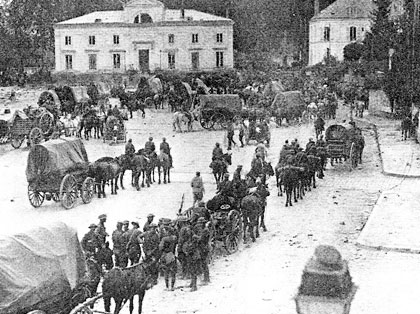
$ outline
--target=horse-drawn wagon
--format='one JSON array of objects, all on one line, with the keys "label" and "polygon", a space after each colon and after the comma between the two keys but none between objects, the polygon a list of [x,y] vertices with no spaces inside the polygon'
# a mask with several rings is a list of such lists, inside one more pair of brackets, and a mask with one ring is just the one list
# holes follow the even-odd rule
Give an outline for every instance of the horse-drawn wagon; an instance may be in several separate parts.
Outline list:
[{"label": "horse-drawn wagon", "polygon": [[75,113],[76,115],[83,114],[87,112],[90,106],[90,99],[87,87],[83,86],[61,86],[59,87],[55,87],[54,90],[58,96],[62,106],[62,112],[65,113],[71,113],[71,114]]},{"label": "horse-drawn wagon", "polygon": [[61,139],[57,139],[33,146],[28,155],[26,174],[28,185],[28,197],[30,202],[33,207],[40,207],[45,199],[60,202],[64,208],[69,209],[74,206],[79,195],[84,203],[90,203],[93,197],[94,189],[94,182],[93,178],[89,177],[89,165],[88,157],[83,142],[79,139],[67,140]]},{"label": "horse-drawn wagon", "polygon": [[238,95],[234,94],[210,94],[208,95],[200,95],[199,98],[200,101],[199,114],[200,123],[203,128],[208,129],[214,128],[217,124],[218,125],[223,128],[227,127],[229,122],[235,122],[241,119],[242,109],[242,103]]},{"label": "horse-drawn wagon", "polygon": [[355,134],[360,132],[355,128],[351,130],[347,129],[341,125],[332,125],[327,128],[325,133],[326,145],[328,155],[331,160],[331,165],[333,165],[333,160],[344,158],[344,160],[349,161],[351,168],[356,168],[361,158],[361,154],[363,147],[361,147],[361,142],[363,138],[362,134]]},{"label": "horse-drawn wagon", "polygon": [[276,123],[280,126],[284,119],[288,124],[292,121],[299,121],[306,108],[306,104],[303,97],[302,93],[299,91],[289,91],[283,92],[277,94],[272,104],[272,109],[273,115],[276,119]]},{"label": "horse-drawn wagon", "polygon": [[21,146],[25,139],[27,139],[30,145],[35,145],[40,143],[44,139],[53,138],[58,138],[60,134],[59,126],[56,117],[49,111],[43,107],[38,108],[28,108],[23,111],[20,110],[16,110],[9,122],[9,138],[12,146],[17,149]]},{"label": "horse-drawn wagon", "polygon": [[83,254],[77,234],[75,230],[63,223],[57,223],[40,227],[13,235],[0,237],[0,289],[1,293],[0,304],[0,313],[5,314],[26,314],[32,311],[37,311],[41,313],[68,314],[78,303],[82,302],[95,293],[96,287],[93,282],[99,282],[99,277],[93,278]]}]

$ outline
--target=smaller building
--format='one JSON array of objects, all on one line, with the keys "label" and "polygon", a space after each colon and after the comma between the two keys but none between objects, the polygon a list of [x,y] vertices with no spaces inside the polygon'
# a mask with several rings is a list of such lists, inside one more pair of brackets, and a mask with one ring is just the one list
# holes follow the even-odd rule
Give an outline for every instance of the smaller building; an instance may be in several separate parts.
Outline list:
[{"label": "smaller building", "polygon": [[309,33],[309,60],[308,65],[311,66],[322,62],[326,57],[331,56],[335,57],[339,61],[343,60],[343,50],[345,46],[352,42],[363,41],[365,35],[370,29],[372,21],[372,14],[374,7],[372,0],[338,0],[316,15],[310,20]]},{"label": "smaller building", "polygon": [[55,57],[56,71],[101,72],[122,72],[133,69],[145,72],[157,69],[198,70],[209,70],[233,67],[233,20],[193,10],[168,10],[163,3],[155,0],[129,0],[121,11],[99,11],[55,24]]}]

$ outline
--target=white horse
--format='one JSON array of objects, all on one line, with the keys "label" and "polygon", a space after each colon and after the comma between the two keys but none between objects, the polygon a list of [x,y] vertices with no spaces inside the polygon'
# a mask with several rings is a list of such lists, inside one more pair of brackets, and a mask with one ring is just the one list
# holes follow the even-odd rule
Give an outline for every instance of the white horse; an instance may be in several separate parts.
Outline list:
[{"label": "white horse", "polygon": [[191,116],[191,121],[185,112],[178,111],[174,112],[173,117],[173,121],[172,126],[173,124],[173,130],[175,131],[180,130],[178,131],[183,132],[181,125],[187,126],[187,132],[193,130],[193,122],[198,119],[198,110],[197,108],[192,111],[189,111],[189,112]]}]

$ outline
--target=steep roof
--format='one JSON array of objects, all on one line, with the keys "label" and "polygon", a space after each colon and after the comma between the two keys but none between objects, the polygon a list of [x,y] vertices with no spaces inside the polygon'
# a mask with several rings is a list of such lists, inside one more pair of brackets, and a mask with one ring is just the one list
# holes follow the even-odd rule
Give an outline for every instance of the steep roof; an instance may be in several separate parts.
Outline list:
[{"label": "steep roof", "polygon": [[374,9],[374,4],[372,0],[337,0],[318,14],[310,20],[331,19],[362,19],[371,18],[371,15]]},{"label": "steep roof", "polygon": [[[100,23],[126,23],[125,15],[123,9],[118,11],[98,11],[78,17],[57,23],[58,25],[75,24],[88,24],[93,23],[100,20]],[[221,17],[214,15],[194,10],[185,10],[185,17],[183,20],[181,17],[180,10],[171,10],[167,9],[165,12],[165,17],[164,22],[175,21],[231,21],[230,19]]]}]

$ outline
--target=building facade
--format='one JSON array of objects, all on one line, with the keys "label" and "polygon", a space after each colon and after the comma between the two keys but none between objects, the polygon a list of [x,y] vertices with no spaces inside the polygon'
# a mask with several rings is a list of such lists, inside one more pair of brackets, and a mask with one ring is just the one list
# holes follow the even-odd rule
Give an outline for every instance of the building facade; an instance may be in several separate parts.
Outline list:
[{"label": "building facade", "polygon": [[322,62],[328,56],[332,56],[339,60],[343,60],[343,48],[350,43],[363,41],[365,35],[370,29],[372,21],[371,19],[374,6],[372,0],[337,0],[325,9],[318,13],[310,20],[309,33],[309,60],[308,65],[311,66]]},{"label": "building facade", "polygon": [[96,72],[123,72],[130,69],[139,70],[143,72],[152,71],[156,69],[174,69],[186,71],[201,70],[210,70],[233,67],[233,20],[193,10],[168,10],[161,2],[154,0],[130,0],[121,11],[99,11],[55,24],[55,71]]}]

